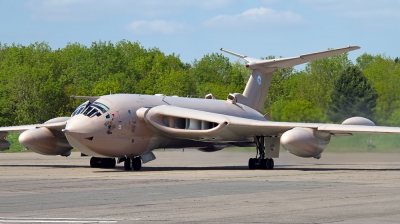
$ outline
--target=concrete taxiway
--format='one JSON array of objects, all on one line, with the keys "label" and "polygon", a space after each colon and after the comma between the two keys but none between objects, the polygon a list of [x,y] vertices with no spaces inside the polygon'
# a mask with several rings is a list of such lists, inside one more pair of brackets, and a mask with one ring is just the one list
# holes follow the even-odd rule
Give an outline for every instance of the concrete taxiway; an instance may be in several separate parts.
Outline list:
[{"label": "concrete taxiway", "polygon": [[247,160],[256,153],[223,151],[212,153],[205,153],[194,150],[159,150],[155,152],[157,160],[144,165],[141,172],[125,171],[120,163],[115,169],[89,168],[89,157],[80,157],[80,153],[74,153],[68,158],[43,156],[32,153],[14,153],[0,154],[0,223],[185,223],[189,222],[212,223],[400,223],[400,154],[386,153],[324,153],[321,159],[303,159],[281,151],[281,158],[275,160],[275,170],[247,170]]}]

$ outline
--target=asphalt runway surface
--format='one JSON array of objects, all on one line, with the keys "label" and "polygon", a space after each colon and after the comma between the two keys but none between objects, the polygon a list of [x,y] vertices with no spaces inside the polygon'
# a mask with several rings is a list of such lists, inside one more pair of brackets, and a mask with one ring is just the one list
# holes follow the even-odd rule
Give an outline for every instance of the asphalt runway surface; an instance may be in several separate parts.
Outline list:
[{"label": "asphalt runway surface", "polygon": [[334,153],[324,152],[320,160],[299,158],[286,152],[281,152],[281,157],[275,160],[275,170],[247,170],[247,160],[256,153],[223,151],[208,153],[191,150],[179,150],[155,151],[156,160],[144,165],[141,171],[123,171],[123,164],[118,164],[115,169],[89,168],[89,157],[80,157],[80,153],[73,153],[69,158],[44,156],[32,153],[12,153],[0,154],[0,223],[189,223],[372,223],[400,223],[400,153]]}]

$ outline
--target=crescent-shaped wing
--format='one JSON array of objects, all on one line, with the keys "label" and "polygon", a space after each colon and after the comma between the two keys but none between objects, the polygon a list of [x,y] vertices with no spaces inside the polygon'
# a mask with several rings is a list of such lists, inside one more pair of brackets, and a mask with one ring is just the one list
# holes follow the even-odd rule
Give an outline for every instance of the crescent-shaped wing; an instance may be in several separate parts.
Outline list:
[{"label": "crescent-shaped wing", "polygon": [[330,124],[318,123],[277,122],[263,121],[226,115],[190,109],[167,105],[163,105],[150,108],[142,108],[137,111],[137,115],[139,119],[146,122],[149,128],[151,128],[155,133],[172,137],[199,141],[216,142],[214,141],[225,142],[236,142],[250,140],[255,136],[280,136],[285,132],[296,127],[310,128],[316,130],[330,133],[333,135],[347,135],[353,133],[396,133],[400,134],[400,128],[396,127],[375,126]]}]

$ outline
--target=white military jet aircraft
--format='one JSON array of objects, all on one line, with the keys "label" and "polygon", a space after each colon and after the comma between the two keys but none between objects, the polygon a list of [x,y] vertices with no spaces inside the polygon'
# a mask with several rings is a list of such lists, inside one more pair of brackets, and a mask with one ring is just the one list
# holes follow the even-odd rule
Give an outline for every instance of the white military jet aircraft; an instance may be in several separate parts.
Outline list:
[{"label": "white military jet aircraft", "polygon": [[19,138],[19,142],[25,148],[44,155],[57,155],[68,156],[73,147],[84,154],[92,156],[90,163],[91,167],[115,167],[116,160],[123,162],[126,170],[140,170],[143,163],[156,159],[152,150],[159,148],[195,148],[207,152],[217,151],[229,146],[255,146],[257,153],[255,158],[250,158],[248,164],[250,169],[272,169],[274,165],[273,158],[279,157],[280,144],[288,151],[297,156],[319,158],[330,142],[331,136],[342,135],[350,135],[354,133],[400,133],[400,128],[375,126],[373,122],[365,118],[359,117],[350,118],[339,124],[280,122],[268,121],[261,113],[266,98],[273,74],[279,68],[285,68],[346,52],[359,49],[355,46],[302,55],[297,57],[266,60],[258,60],[222,49],[221,50],[239,57],[247,61],[246,67],[252,71],[243,94],[237,93],[229,94],[226,100],[217,100],[212,94],[208,94],[204,99],[167,96],[160,94],[153,95],[123,94],[107,95],[99,97],[80,97],[88,99],[73,112],[71,117],[58,117],[41,124],[21,126],[0,127],[0,150],[5,150],[9,148],[10,144],[5,138],[8,132],[23,132]]}]

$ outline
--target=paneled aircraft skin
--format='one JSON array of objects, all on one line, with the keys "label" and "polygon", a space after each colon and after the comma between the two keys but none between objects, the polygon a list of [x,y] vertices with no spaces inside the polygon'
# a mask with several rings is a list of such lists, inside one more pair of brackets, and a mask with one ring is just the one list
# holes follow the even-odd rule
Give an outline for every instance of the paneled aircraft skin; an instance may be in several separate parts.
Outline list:
[{"label": "paneled aircraft skin", "polygon": [[88,99],[74,111],[71,117],[60,117],[52,119],[42,124],[6,127],[0,127],[0,150],[5,150],[9,148],[10,144],[5,138],[9,132],[22,132],[19,138],[19,143],[25,148],[44,155],[56,155],[69,156],[72,148],[92,157],[90,161],[91,167],[115,167],[116,160],[123,162],[126,170],[140,170],[142,164],[155,159],[153,150],[159,148],[195,148],[207,152],[211,152],[232,146],[255,146],[257,154],[255,158],[249,158],[249,169],[272,169],[274,165],[273,158],[279,157],[279,151],[280,143],[288,151],[297,156],[320,158],[322,153],[327,147],[332,136],[350,135],[354,133],[400,133],[400,128],[376,126],[373,122],[366,118],[358,117],[349,118],[341,124],[278,122],[269,121],[261,114],[271,81],[273,73],[279,68],[285,68],[350,51],[360,49],[356,45],[343,48],[302,55],[297,57],[266,60],[258,60],[222,49],[221,50],[239,57],[247,61],[246,67],[252,71],[243,94],[237,93],[229,94],[226,100],[217,100],[212,94],[208,94],[205,99],[158,95],[120,94],[108,95],[97,97],[77,97]]}]

